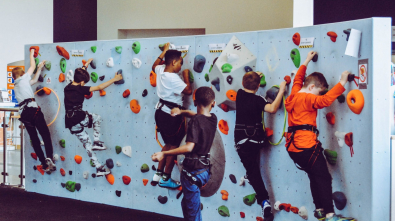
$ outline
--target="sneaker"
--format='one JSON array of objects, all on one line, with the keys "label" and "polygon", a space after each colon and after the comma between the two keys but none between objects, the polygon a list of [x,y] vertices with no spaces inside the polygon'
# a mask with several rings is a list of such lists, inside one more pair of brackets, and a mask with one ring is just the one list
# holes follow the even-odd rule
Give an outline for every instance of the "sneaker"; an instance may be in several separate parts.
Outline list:
[{"label": "sneaker", "polygon": [[103,166],[102,166],[98,168],[96,168],[96,177],[99,177],[104,176],[111,173],[111,171]]},{"label": "sneaker", "polygon": [[162,175],[158,175],[162,173],[157,174],[159,173],[155,173],[151,182],[152,187],[153,186],[156,186],[162,178]]},{"label": "sneaker", "polygon": [[269,200],[264,200],[262,203],[262,215],[264,219],[264,221],[273,221],[274,217],[272,213],[270,202]]},{"label": "sneaker", "polygon": [[102,150],[106,150],[107,148],[104,144],[104,142],[100,141],[94,141],[92,149],[92,151],[99,150],[99,151]]},{"label": "sneaker", "polygon": [[323,209],[317,209],[315,210],[314,211],[314,217],[318,219],[319,220],[325,220],[326,218],[326,214]]},{"label": "sneaker", "polygon": [[356,221],[356,219],[349,217],[343,217],[339,215],[335,215],[330,218],[326,218],[325,221]]},{"label": "sneaker", "polygon": [[52,171],[56,171],[56,166],[53,161],[52,159],[48,158],[45,159],[47,166],[48,170],[52,172]]},{"label": "sneaker", "polygon": [[181,185],[181,183],[173,180],[173,179],[170,178],[169,180],[165,181],[161,178],[159,182],[159,186],[164,188],[175,189],[179,188]]}]

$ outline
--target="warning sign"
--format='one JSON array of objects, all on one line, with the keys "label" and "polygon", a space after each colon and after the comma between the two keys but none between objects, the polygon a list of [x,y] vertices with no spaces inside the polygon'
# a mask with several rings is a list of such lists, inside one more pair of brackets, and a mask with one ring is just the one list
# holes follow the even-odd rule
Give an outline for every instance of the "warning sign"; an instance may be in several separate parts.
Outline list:
[{"label": "warning sign", "polygon": [[359,89],[367,89],[368,81],[368,59],[363,59],[358,61],[358,65],[359,81]]}]

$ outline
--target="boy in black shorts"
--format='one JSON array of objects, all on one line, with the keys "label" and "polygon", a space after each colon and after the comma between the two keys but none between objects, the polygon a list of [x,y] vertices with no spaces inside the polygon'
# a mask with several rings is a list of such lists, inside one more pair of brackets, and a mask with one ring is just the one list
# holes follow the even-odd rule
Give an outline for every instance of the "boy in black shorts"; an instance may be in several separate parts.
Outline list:
[{"label": "boy in black shorts", "polygon": [[278,109],[285,90],[286,83],[285,81],[281,83],[279,92],[272,104],[268,103],[265,98],[254,94],[259,90],[262,73],[258,72],[248,72],[243,77],[243,82],[242,82],[244,89],[239,89],[237,93],[236,102],[236,123],[234,135],[235,137],[235,146],[238,154],[246,170],[246,176],[256,193],[257,203],[262,206],[262,212],[265,221],[269,220],[270,221],[274,218],[271,210],[271,206],[269,200],[269,196],[264,184],[261,174],[260,167],[260,149],[267,143],[267,138],[262,124],[263,118],[262,112],[275,113]]},{"label": "boy in black shorts", "polygon": [[[180,52],[176,50],[169,50],[169,42],[164,47],[164,49],[151,68],[157,75],[156,81],[157,85],[157,94],[160,99],[156,106],[155,119],[158,130],[160,132],[165,145],[162,150],[163,151],[171,150],[176,148],[180,145],[181,141],[185,135],[185,121],[181,114],[174,117],[171,114],[171,110],[175,108],[182,109],[183,99],[183,94],[190,95],[192,94],[192,89],[189,80],[189,72],[187,69],[183,71],[183,81],[177,73],[181,70],[183,59]],[[181,184],[171,179],[171,173],[175,163],[176,156],[169,156],[160,161],[157,170],[152,180],[152,184],[155,185],[159,182],[160,187],[175,189],[179,187]],[[165,59],[165,65],[160,65],[160,64],[164,57]],[[191,114],[191,112],[184,112],[187,116]]]},{"label": "boy in black shorts", "polygon": [[197,114],[189,120],[186,142],[186,144],[176,149],[166,151],[158,152],[152,155],[152,161],[159,161],[168,156],[175,156],[179,154],[185,154],[185,158],[183,162],[183,169],[181,175],[182,190],[184,195],[181,204],[185,221],[186,220],[202,220],[200,205],[200,188],[206,184],[210,178],[209,167],[210,163],[209,154],[215,136],[217,125],[217,116],[209,111],[215,106],[215,95],[213,90],[208,87],[200,87],[197,90],[195,95],[196,99],[194,103],[197,108]]}]

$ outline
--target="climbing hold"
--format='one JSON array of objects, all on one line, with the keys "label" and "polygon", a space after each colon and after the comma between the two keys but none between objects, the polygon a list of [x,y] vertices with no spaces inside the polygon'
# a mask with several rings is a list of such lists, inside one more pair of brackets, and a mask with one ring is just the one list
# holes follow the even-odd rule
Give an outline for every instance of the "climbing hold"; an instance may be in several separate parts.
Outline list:
[{"label": "climbing hold", "polygon": [[195,96],[197,89],[195,89],[193,93],[193,101],[197,100],[195,98]]},{"label": "climbing hold", "polygon": [[115,49],[116,52],[120,54],[122,53],[122,46],[116,46]]},{"label": "climbing hold", "polygon": [[230,75],[228,75],[226,79],[229,84],[231,85],[233,80],[233,77]]},{"label": "climbing hold", "polygon": [[99,78],[102,82],[105,78],[105,75],[101,76]]},{"label": "climbing hold", "polygon": [[219,129],[223,134],[228,135],[229,127],[226,121],[224,120],[220,120],[218,124]]},{"label": "climbing hold", "polygon": [[336,191],[332,195],[333,200],[335,205],[338,210],[343,210],[345,207],[347,203],[347,199],[344,193]]},{"label": "climbing hold", "polygon": [[249,66],[245,66],[244,68],[245,72],[250,72],[254,70]]},{"label": "climbing hold", "polygon": [[251,206],[254,202],[255,204],[256,198],[256,193],[254,193],[249,195],[248,195],[244,197],[243,196],[243,201],[246,205]]},{"label": "climbing hold", "polygon": [[138,54],[140,52],[141,46],[140,42],[137,41],[132,44],[132,50],[136,53],[134,54]]},{"label": "climbing hold", "polygon": [[44,86],[38,85],[36,88],[37,95],[41,96],[45,94],[46,93],[42,90],[40,90],[44,88],[42,87]]},{"label": "climbing hold", "polygon": [[216,89],[219,93],[220,89],[220,80],[217,76],[217,78],[211,81],[211,84],[215,86]]},{"label": "climbing hold", "polygon": [[129,157],[132,157],[132,151],[131,146],[126,146],[122,148],[122,153]]},{"label": "climbing hold", "polygon": [[291,212],[295,213],[293,214],[298,214],[299,210],[297,207],[295,207],[291,206],[290,208]]},{"label": "climbing hold", "polygon": [[86,62],[87,61],[83,59],[82,62],[83,66],[85,66]]},{"label": "climbing hold", "polygon": [[83,96],[87,99],[90,99],[93,95],[93,91],[92,93],[91,91],[89,95],[85,95]]},{"label": "climbing hold", "polygon": [[189,73],[189,82],[192,83],[194,82],[194,77],[193,73],[189,70],[188,69]]},{"label": "climbing hold", "polygon": [[137,114],[139,113],[141,108],[138,101],[135,99],[134,99],[130,101],[130,109],[131,109],[133,113]]},{"label": "climbing hold", "polygon": [[279,209],[281,210],[285,210],[287,212],[291,211],[290,210],[291,204],[290,204],[283,203],[279,205]]},{"label": "climbing hold", "polygon": [[61,183],[61,185],[64,189],[66,185],[65,183]]},{"label": "climbing hold", "polygon": [[29,52],[34,49],[35,51],[34,50],[34,55],[33,55],[35,59],[39,54],[39,46],[32,46],[29,48]]},{"label": "climbing hold", "polygon": [[300,54],[298,49],[296,48],[295,48],[291,50],[290,56],[296,68],[299,68],[300,64]]},{"label": "climbing hold", "polygon": [[140,68],[142,63],[140,59],[136,58],[133,58],[132,60],[132,64],[135,68],[139,69]]},{"label": "climbing hold", "polygon": [[353,89],[355,90],[351,90],[347,95],[347,105],[349,106],[350,110],[356,114],[360,114],[364,106],[364,97],[361,91],[357,89]]},{"label": "climbing hold", "polygon": [[70,71],[67,73],[66,79],[66,83],[68,83],[68,84],[73,82],[74,78],[74,72],[72,70],[68,70]]},{"label": "climbing hold", "polygon": [[112,57],[111,57],[107,59],[106,64],[108,67],[113,67],[114,66],[114,62]]},{"label": "climbing hold", "polygon": [[39,165],[36,167],[39,172],[43,175],[44,175],[44,171],[42,167],[42,165]]},{"label": "climbing hold", "polygon": [[69,175],[72,175],[72,171],[70,169],[69,171]]},{"label": "climbing hold", "polygon": [[118,161],[117,160],[116,164],[119,168],[122,164]]},{"label": "climbing hold", "polygon": [[205,77],[206,82],[209,82],[209,75],[206,73],[204,77]]},{"label": "climbing hold", "polygon": [[57,47],[56,45],[56,49],[59,55],[64,57],[65,59],[69,60],[70,57],[68,51],[66,50],[62,47],[58,45]]},{"label": "climbing hold", "polygon": [[[35,58],[35,68],[33,72],[35,74],[37,71],[38,66],[40,62],[39,59],[40,58]],[[41,74],[39,80],[41,82],[43,82],[43,77],[42,79]]]},{"label": "climbing hold", "polygon": [[142,96],[145,97],[149,94],[148,93],[147,89],[144,89],[143,93],[142,91]]},{"label": "climbing hold", "polygon": [[155,165],[152,165],[151,169],[154,171],[156,171],[156,169]]},{"label": "climbing hold", "polygon": [[130,177],[125,175],[126,176],[122,176],[123,183],[126,185],[129,185],[131,181],[131,178]]},{"label": "climbing hold", "polygon": [[93,177],[91,178],[95,178],[96,176],[97,175],[93,173],[91,176]]},{"label": "climbing hold", "polygon": [[224,200],[228,200],[229,193],[225,190],[221,190],[221,192],[220,192],[222,195],[222,199]]},{"label": "climbing hold", "polygon": [[35,179],[33,179],[33,183],[37,183],[37,180]]},{"label": "climbing hold", "polygon": [[280,211],[279,206],[281,203],[280,201],[276,201],[274,205],[274,209],[278,211]]},{"label": "climbing hold", "polygon": [[81,184],[80,183],[76,183],[75,186],[75,190],[79,191],[81,188]]},{"label": "climbing hold", "polygon": [[224,205],[223,205],[218,208],[218,212],[221,216],[226,217],[230,217],[229,209]]},{"label": "climbing hold", "polygon": [[121,195],[121,191],[117,190],[115,192],[116,196],[120,197]]},{"label": "climbing hold", "polygon": [[37,170],[37,168],[34,164],[33,169],[36,170]]},{"label": "climbing hold", "polygon": [[65,161],[65,157],[64,156],[60,156],[61,161]]},{"label": "climbing hold", "polygon": [[350,33],[351,33],[351,29],[347,29],[342,31],[347,35],[346,41],[350,40],[349,39]]},{"label": "climbing hold", "polygon": [[59,141],[60,146],[63,148],[67,147],[65,145],[65,141],[66,140],[62,139]]},{"label": "climbing hold", "polygon": [[297,32],[293,35],[292,39],[295,45],[299,46],[301,37],[300,38],[300,34]]},{"label": "climbing hold", "polygon": [[118,146],[116,146],[115,149],[116,153],[118,154],[122,152],[122,147]]},{"label": "climbing hold", "polygon": [[199,73],[201,73],[203,71],[206,61],[205,57],[201,55],[196,55],[194,59],[194,65],[193,70]]},{"label": "climbing hold", "polygon": [[224,112],[228,112],[229,111],[229,107],[225,104],[223,102],[220,106],[220,107]]},{"label": "climbing hold", "polygon": [[129,97],[130,93],[130,91],[131,90],[127,89],[123,92],[123,97],[125,98]]},{"label": "climbing hold", "polygon": [[110,173],[111,174],[107,174],[106,177],[107,181],[112,185],[114,184],[115,180],[114,176]]},{"label": "climbing hold", "polygon": [[84,171],[83,173],[83,177],[84,179],[88,179],[89,175],[89,172],[88,171]]},{"label": "climbing hold", "polygon": [[209,74],[210,73],[214,65],[218,58],[217,56],[213,61],[213,63],[210,68],[209,70]]},{"label": "climbing hold", "polygon": [[64,176],[66,175],[65,171],[62,167],[60,170],[61,175]]},{"label": "climbing hold", "polygon": [[146,186],[148,182],[148,179],[143,179],[143,183],[145,187]]},{"label": "climbing hold", "polygon": [[236,101],[237,92],[234,90],[228,90],[226,93],[227,98],[232,101]]},{"label": "climbing hold", "polygon": [[101,96],[105,96],[106,94],[107,93],[103,90],[99,90],[100,97]]},{"label": "climbing hold", "polygon": [[150,82],[151,86],[156,87],[156,73],[152,71],[151,70],[150,77]]},{"label": "climbing hold", "polygon": [[165,204],[168,200],[167,196],[163,196],[159,195],[158,197],[158,201],[162,204]]},{"label": "climbing hold", "polygon": [[266,85],[265,75],[263,73],[260,81],[260,87],[265,87]]},{"label": "climbing hold", "polygon": [[75,190],[75,188],[76,182],[71,181],[67,181],[65,185],[66,189],[70,191],[70,192],[74,192]]},{"label": "climbing hold", "polygon": [[45,67],[49,72],[51,68],[51,61],[47,61],[46,60]]},{"label": "climbing hold", "polygon": [[308,219],[308,212],[305,206],[301,206],[303,207],[300,207],[298,214],[300,217],[306,220]]},{"label": "climbing hold", "polygon": [[200,208],[202,212],[203,209],[203,205],[204,204],[200,203]]},{"label": "climbing hold", "polygon": [[[125,82],[123,78],[122,79],[115,82],[113,83],[116,84],[124,84]],[[122,77],[122,71],[123,73],[122,69],[120,69],[117,71],[117,76],[119,73]]]},{"label": "climbing hold", "polygon": [[93,161],[92,160],[91,158],[90,163],[91,167],[95,167],[95,165]]},{"label": "climbing hold", "polygon": [[285,80],[287,85],[289,85],[291,82],[291,77],[288,75],[287,74],[284,78],[284,80]]},{"label": "climbing hold", "polygon": [[245,213],[244,212],[240,212],[240,216],[241,218],[245,218]]},{"label": "climbing hold", "polygon": [[143,164],[140,169],[142,173],[148,172],[149,170],[149,166],[147,164]]},{"label": "climbing hold", "polygon": [[66,60],[63,58],[61,58],[60,63],[60,68],[63,74],[64,72],[65,74],[67,64]]},{"label": "climbing hold", "polygon": [[59,160],[59,155],[58,154],[54,154],[53,156],[54,162]]},{"label": "climbing hold", "polygon": [[345,97],[342,93],[341,95],[337,97],[338,102],[340,103],[344,103],[345,101]]},{"label": "climbing hold", "polygon": [[337,34],[335,32],[331,31],[329,32],[327,32],[327,34],[330,38],[332,42],[336,42]]},{"label": "climbing hold", "polygon": [[96,46],[92,46],[91,49],[92,52],[95,53],[97,49],[97,47]]},{"label": "climbing hold", "polygon": [[236,184],[237,182],[235,175],[231,174],[230,173],[229,177],[232,183]]},{"label": "climbing hold", "polygon": [[325,149],[324,152],[324,154],[326,157],[327,162],[332,165],[336,165],[337,159],[337,153],[338,152],[327,149]]},{"label": "climbing hold", "polygon": [[273,130],[267,127],[268,128],[265,128],[266,137],[271,138],[269,137],[273,136],[274,133]]},{"label": "climbing hold", "polygon": [[90,66],[94,69],[96,69],[96,61],[94,60],[92,60],[90,64]]},{"label": "climbing hold", "polygon": [[45,87],[43,87],[43,90],[46,95],[47,95],[51,94],[51,90],[49,88]]},{"label": "climbing hold", "polygon": [[236,62],[239,58],[240,57],[236,54],[235,54],[229,53],[231,54],[227,54],[227,59],[228,63],[232,63]]},{"label": "climbing hold", "polygon": [[336,120],[335,115],[331,112],[330,112],[326,114],[326,118],[329,124],[334,125]]},{"label": "climbing hold", "polygon": [[279,92],[279,88],[275,86],[272,87],[268,90],[266,92],[266,100],[267,100],[271,103],[275,100]]},{"label": "climbing hold", "polygon": [[346,133],[345,132],[341,132],[337,131],[336,130],[335,135],[337,138],[338,143],[340,147],[343,147],[345,143],[345,137]]},{"label": "climbing hold", "polygon": [[36,153],[31,153],[31,157],[36,160],[37,160],[37,156]]},{"label": "climbing hold", "polygon": [[318,54],[315,54],[312,59],[313,62],[317,62],[318,58]]},{"label": "climbing hold", "polygon": [[224,73],[230,73],[232,69],[233,68],[231,64],[227,63],[223,64],[221,68],[223,74]]},{"label": "climbing hold", "polygon": [[162,52],[164,50],[164,46],[167,44],[165,43],[161,44],[159,44],[158,47]]},{"label": "climbing hold", "polygon": [[114,167],[114,163],[112,159],[110,158],[106,160],[106,164],[109,169],[112,169]]},{"label": "climbing hold", "polygon": [[82,157],[78,155],[75,155],[74,159],[77,164],[80,164],[82,161]]},{"label": "climbing hold", "polygon": [[59,82],[64,82],[65,80],[65,75],[62,73],[60,73],[58,78]]}]

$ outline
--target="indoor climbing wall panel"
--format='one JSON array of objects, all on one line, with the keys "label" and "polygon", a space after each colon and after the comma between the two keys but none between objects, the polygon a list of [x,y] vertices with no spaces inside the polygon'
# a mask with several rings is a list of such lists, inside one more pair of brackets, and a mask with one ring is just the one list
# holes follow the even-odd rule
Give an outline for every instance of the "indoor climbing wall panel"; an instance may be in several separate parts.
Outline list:
[{"label": "indoor climbing wall panel", "polygon": [[[335,212],[360,220],[389,220],[389,194],[381,194],[380,190],[389,193],[389,162],[389,142],[375,137],[389,135],[389,125],[378,129],[378,135],[373,135],[378,123],[390,122],[390,115],[380,115],[372,108],[389,97],[380,97],[381,91],[389,90],[390,83],[379,77],[379,67],[386,64],[386,59],[376,59],[378,45],[386,44],[387,36],[379,35],[391,27],[387,19],[366,19],[354,21],[299,28],[213,35],[163,38],[48,44],[41,44],[39,59],[52,61],[51,71],[43,69],[44,82],[33,85],[33,91],[39,84],[54,89],[61,103],[58,119],[50,127],[55,154],[66,158],[56,162],[57,171],[49,175],[42,175],[32,168],[38,163],[30,155],[33,150],[29,142],[29,137],[26,132],[26,191],[129,208],[182,217],[181,198],[177,199],[178,190],[167,190],[150,184],[157,163],[152,162],[150,156],[161,149],[155,138],[155,105],[158,100],[155,87],[150,86],[150,74],[153,63],[161,52],[157,45],[169,42],[177,46],[190,46],[181,70],[190,69],[194,76],[193,90],[203,86],[213,86],[209,70],[214,60],[221,52],[210,53],[209,44],[226,44],[235,36],[256,58],[256,67],[250,67],[265,74],[267,85],[259,89],[257,94],[265,96],[267,90],[283,81],[284,77],[297,69],[291,59],[290,51],[298,47],[302,64],[310,50],[318,51],[318,62],[309,62],[307,74],[317,71],[324,74],[331,89],[339,80],[341,73],[346,70],[358,75],[358,60],[368,59],[368,89],[361,89],[365,100],[365,107],[359,115],[353,113],[345,103],[334,102],[330,107],[319,110],[317,121],[323,147],[338,152],[337,165],[327,165],[333,178],[333,191],[342,191],[348,199],[345,209]],[[88,68],[89,73],[95,72],[105,80],[91,81],[86,85],[95,86],[112,78],[119,69],[123,70],[124,84],[112,85],[105,89],[107,95],[101,96],[95,91],[91,99],[85,99],[84,110],[101,115],[101,139],[109,149],[96,152],[99,161],[105,163],[108,158],[114,161],[112,172],[115,179],[113,186],[104,177],[94,178],[95,168],[90,165],[89,158],[81,143],[64,126],[65,111],[63,90],[67,83],[58,81],[61,57],[56,50],[56,44],[64,47],[70,54],[65,73],[82,66],[82,59],[94,58],[97,69]],[[245,220],[254,220],[261,215],[261,207],[256,203],[249,207],[243,203],[243,197],[255,192],[251,185],[239,186],[238,181],[246,174],[234,147],[233,132],[235,124],[235,111],[226,112],[217,105],[212,111],[221,120],[225,120],[229,126],[229,134],[220,133],[225,152],[225,171],[218,191],[210,197],[201,197],[203,220],[239,220],[241,211],[246,214]],[[304,206],[308,209],[309,220],[315,220],[313,214],[314,206],[310,191],[308,178],[305,172],[298,170],[287,154],[284,140],[277,146],[271,145],[261,151],[261,172],[272,203],[279,201],[299,208]],[[363,31],[359,58],[351,57],[344,54],[347,45],[346,36],[342,31],[349,28]],[[276,142],[281,138],[284,122],[284,106],[274,114],[265,113],[265,125],[275,131],[271,141]],[[57,112],[58,104],[55,94],[35,96],[44,113],[47,122],[51,122]],[[354,154],[351,158],[349,146],[339,147],[334,131],[353,132]],[[313,48],[300,48],[292,42],[292,37],[297,31],[302,38],[314,38]],[[275,220],[303,220],[295,213],[275,210]],[[203,71],[199,73],[193,70],[195,55],[203,55],[206,61]],[[80,191],[70,192],[60,184],[72,181],[82,184]],[[131,146],[132,153],[131,157],[116,151],[116,146]],[[136,98],[141,108],[138,114],[132,113],[129,102]],[[221,217],[217,208],[222,205],[228,206],[231,217]],[[194,111],[192,96],[184,96],[184,106]],[[329,124],[325,117],[331,111],[337,119],[334,125]],[[226,86],[237,91],[236,85],[240,85],[241,76],[233,77],[234,84]],[[137,54],[131,48],[137,40],[141,45],[141,51]],[[25,67],[29,65],[28,49],[32,45],[25,45]],[[227,190],[230,198],[226,201],[222,200],[220,190]],[[346,85],[345,95],[357,86],[352,82]],[[328,35],[329,30],[337,33],[336,42],[331,41]],[[139,69],[132,65],[133,58],[138,58],[142,63]],[[73,50],[84,50],[82,57],[71,56]],[[169,200],[164,205],[158,202],[158,196],[166,196]],[[171,176],[179,181],[179,172],[176,166]],[[143,173],[139,168],[147,163],[150,171]],[[124,185],[122,176],[130,176],[130,184]],[[74,159],[75,154],[81,156],[83,160],[79,165]],[[112,56],[114,67],[107,67],[106,62]],[[122,94],[126,89],[130,89],[130,96],[124,99]],[[230,181],[229,174],[236,176],[237,184]],[[67,145],[63,149],[58,142],[63,138]],[[83,176],[83,172],[90,172],[87,180]],[[121,54],[114,49],[122,45]],[[65,177],[59,172],[62,167],[65,171]],[[91,46],[96,46],[96,53],[91,50]],[[143,179],[148,179],[148,184],[144,186]],[[93,129],[88,129],[89,135],[93,133]],[[292,87],[287,87],[288,93]]]}]

